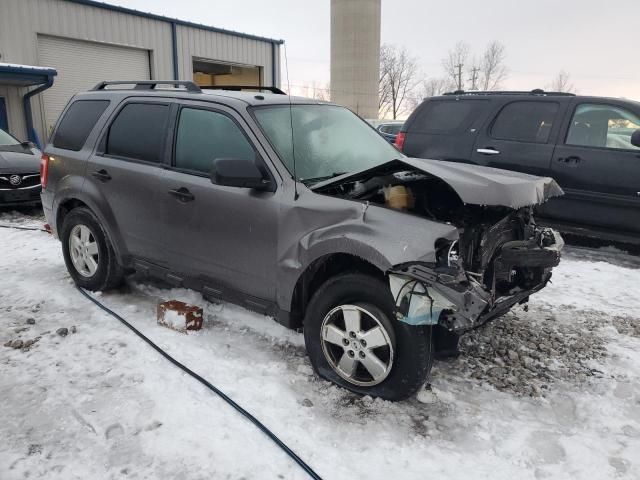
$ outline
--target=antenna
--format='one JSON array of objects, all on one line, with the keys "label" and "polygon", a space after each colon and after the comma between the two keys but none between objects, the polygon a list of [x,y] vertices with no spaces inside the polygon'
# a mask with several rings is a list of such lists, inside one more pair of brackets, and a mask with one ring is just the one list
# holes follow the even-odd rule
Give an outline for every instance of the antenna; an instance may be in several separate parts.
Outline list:
[{"label": "antenna", "polygon": [[285,60],[285,65],[287,84],[289,105],[290,121],[291,134],[292,146],[293,168],[294,190],[294,200],[297,200],[299,196],[297,189],[296,161],[295,148],[294,131],[292,111],[291,88],[289,80],[288,62],[287,55],[286,42],[284,45],[283,43]]}]

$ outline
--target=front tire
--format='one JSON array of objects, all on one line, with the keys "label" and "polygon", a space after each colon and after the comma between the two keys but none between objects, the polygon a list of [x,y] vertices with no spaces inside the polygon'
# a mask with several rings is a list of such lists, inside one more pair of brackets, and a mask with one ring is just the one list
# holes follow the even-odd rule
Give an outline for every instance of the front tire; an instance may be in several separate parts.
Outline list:
[{"label": "front tire", "polygon": [[78,287],[93,291],[102,291],[117,287],[122,283],[124,276],[123,270],[117,262],[113,248],[105,232],[95,215],[88,209],[84,207],[79,207],[68,213],[64,219],[60,235],[65,263],[69,273]]},{"label": "front tire", "polygon": [[430,326],[411,326],[394,318],[394,302],[387,284],[372,276],[355,273],[334,276],[321,286],[310,301],[306,311],[304,323],[304,336],[307,351],[315,371],[322,377],[340,386],[357,393],[392,400],[402,400],[412,395],[424,384],[431,369],[433,352]]}]

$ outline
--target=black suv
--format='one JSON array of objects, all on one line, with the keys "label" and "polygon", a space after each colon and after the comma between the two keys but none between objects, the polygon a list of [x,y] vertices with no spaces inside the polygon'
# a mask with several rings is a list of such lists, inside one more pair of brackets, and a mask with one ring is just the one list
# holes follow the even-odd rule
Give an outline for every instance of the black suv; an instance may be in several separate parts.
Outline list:
[{"label": "black suv", "polygon": [[537,216],[566,233],[575,233],[640,244],[640,129],[640,103],[629,100],[581,96],[535,90],[530,92],[457,92],[427,99],[410,116],[395,144],[408,156],[470,163],[552,177],[558,182],[565,192],[563,196],[536,208]]},{"label": "black suv", "polygon": [[[60,238],[66,266],[77,286],[98,291],[117,286],[131,270],[158,276],[171,284],[195,289],[211,300],[228,300],[273,316],[286,326],[303,329],[309,358],[319,375],[356,392],[392,399],[406,398],[424,383],[435,351],[431,332],[448,339],[502,314],[545,286],[558,262],[563,241],[554,231],[536,226],[531,207],[563,192],[552,179],[470,165],[406,158],[361,119],[343,106],[287,96],[275,88],[263,91],[202,90],[192,82],[101,83],[92,91],[76,95],[62,114],[42,157],[42,204],[52,232]],[[181,88],[155,88],[164,83]]]}]

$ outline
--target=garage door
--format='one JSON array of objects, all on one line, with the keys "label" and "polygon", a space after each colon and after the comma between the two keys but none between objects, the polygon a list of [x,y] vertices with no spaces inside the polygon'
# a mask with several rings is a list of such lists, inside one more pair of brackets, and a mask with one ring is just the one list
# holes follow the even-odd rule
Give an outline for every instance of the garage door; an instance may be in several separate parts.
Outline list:
[{"label": "garage door", "polygon": [[55,77],[53,87],[44,92],[44,112],[46,135],[49,135],[58,117],[71,97],[78,92],[88,90],[100,81],[107,80],[141,80],[150,79],[149,50],[124,47],[101,43],[87,42],[64,38],[44,36],[38,35],[38,49],[39,65],[55,67],[59,75]]}]

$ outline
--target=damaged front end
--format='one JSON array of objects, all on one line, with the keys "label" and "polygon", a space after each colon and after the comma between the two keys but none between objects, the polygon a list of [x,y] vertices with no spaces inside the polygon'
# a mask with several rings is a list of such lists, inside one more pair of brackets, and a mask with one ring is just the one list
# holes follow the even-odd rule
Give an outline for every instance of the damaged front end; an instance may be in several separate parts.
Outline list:
[{"label": "damaged front end", "polygon": [[[469,165],[414,159],[401,159],[366,171],[325,182],[313,189],[318,193],[365,202],[419,216],[435,222],[448,224],[457,230],[458,239],[438,238],[431,244],[432,261],[407,261],[394,266],[387,272],[391,290],[396,303],[398,320],[414,325],[441,325],[451,331],[464,332],[508,311],[513,305],[526,302],[531,294],[543,288],[551,277],[552,268],[558,264],[564,242],[556,231],[536,225],[533,216],[533,206],[563,193],[552,179]],[[424,240],[433,242],[428,234]]]},{"label": "damaged front end", "polygon": [[439,324],[452,331],[461,332],[474,328],[507,311],[515,304],[526,302],[531,294],[543,288],[551,278],[552,268],[558,265],[564,242],[557,232],[535,225],[529,208],[524,208],[510,214],[494,225],[462,228],[459,241],[442,244],[439,249],[436,263],[415,262],[398,265],[388,272],[390,287],[396,303],[398,320],[416,325],[434,325]]}]

